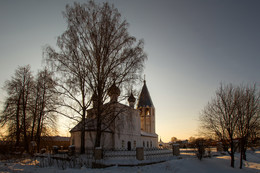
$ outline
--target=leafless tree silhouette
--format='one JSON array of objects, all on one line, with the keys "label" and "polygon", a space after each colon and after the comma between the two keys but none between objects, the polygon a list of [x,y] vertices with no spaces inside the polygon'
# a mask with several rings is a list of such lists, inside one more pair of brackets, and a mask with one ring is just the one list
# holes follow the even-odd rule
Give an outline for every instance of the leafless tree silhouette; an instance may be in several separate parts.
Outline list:
[{"label": "leafless tree silhouette", "polygon": [[35,82],[29,65],[20,68],[19,66],[11,80],[6,81],[4,89],[5,89],[8,95],[5,101],[4,105],[4,109],[0,117],[0,122],[2,126],[7,125],[8,129],[8,134],[11,140],[15,140],[15,146],[20,146],[22,141],[25,151],[29,151],[29,147],[30,141],[36,140],[39,147],[41,134],[50,124],[54,125],[56,121],[55,115],[51,113],[55,108],[54,103],[58,100],[52,92],[55,88],[55,84],[51,77],[51,75],[46,69],[39,72]]},{"label": "leafless tree silhouette", "polygon": [[[85,125],[86,110],[90,106],[95,107],[96,113],[96,135],[95,146],[100,147],[102,129],[101,125],[103,120],[102,115],[104,115],[104,104],[107,100],[107,92],[114,82],[119,87],[133,82],[138,78],[143,69],[144,63],[146,56],[143,50],[143,41],[137,41],[135,37],[128,34],[128,24],[125,20],[121,21],[121,16],[116,8],[108,3],[97,4],[93,1],[90,1],[86,4],[75,3],[71,6],[67,4],[66,10],[63,14],[67,22],[67,29],[58,39],[57,44],[60,50],[58,53],[52,47],[47,47],[46,52],[47,61],[57,73],[59,78],[59,82],[60,93],[71,100],[71,103],[64,103],[64,106],[72,110],[79,115],[82,123],[81,142],[81,153],[84,153]],[[96,105],[90,103],[92,96],[95,96]],[[62,113],[67,116],[72,116]]]},{"label": "leafless tree silhouette", "polygon": [[242,168],[242,164],[243,166],[242,160],[246,160],[246,151],[248,146],[248,142],[250,138],[251,140],[253,136],[260,127],[260,114],[259,110],[260,98],[260,93],[257,92],[256,85],[252,86],[250,86],[244,87],[246,86],[241,86],[237,88],[239,96],[237,104],[237,115],[239,119],[238,122],[237,131],[237,135],[240,141],[240,150],[241,154],[240,159],[240,168]]},{"label": "leafless tree silhouette", "polygon": [[239,86],[241,87],[236,87],[231,84],[229,85],[225,85],[221,84],[220,88],[216,92],[215,98],[212,99],[204,109],[201,115],[200,120],[202,124],[202,128],[209,134],[215,136],[225,144],[226,143],[229,145],[230,149],[229,153],[231,157],[231,166],[234,167],[234,155],[237,145],[235,145],[235,140],[239,140],[240,144],[242,148],[241,153],[245,152],[246,145],[249,138],[259,127],[259,94],[256,89],[256,87],[247,87]]}]

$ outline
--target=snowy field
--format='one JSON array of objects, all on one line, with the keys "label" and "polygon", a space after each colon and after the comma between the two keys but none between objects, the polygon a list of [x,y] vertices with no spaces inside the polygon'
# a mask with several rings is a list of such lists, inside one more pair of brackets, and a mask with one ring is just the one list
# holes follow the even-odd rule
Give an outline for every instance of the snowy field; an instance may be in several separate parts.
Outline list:
[{"label": "snowy field", "polygon": [[125,173],[135,172],[138,173],[174,173],[188,173],[192,172],[197,173],[248,173],[246,172],[260,173],[260,151],[249,151],[247,154],[248,161],[244,162],[244,167],[241,171],[239,168],[239,154],[236,155],[235,169],[230,167],[230,156],[220,156],[209,158],[204,158],[201,162],[193,156],[188,157],[186,156],[181,159],[176,158],[165,162],[151,165],[144,166],[126,167],[119,167],[115,166],[107,168],[101,169],[92,169],[83,167],[80,169],[68,169],[62,170],[56,167],[47,167],[41,168],[36,164],[39,162],[28,159],[24,159],[17,162],[13,160],[5,161],[0,162],[0,173],[18,172],[33,173],[33,172],[42,173],[81,173],[85,172],[92,173],[97,173],[101,172],[110,173],[116,172]]}]

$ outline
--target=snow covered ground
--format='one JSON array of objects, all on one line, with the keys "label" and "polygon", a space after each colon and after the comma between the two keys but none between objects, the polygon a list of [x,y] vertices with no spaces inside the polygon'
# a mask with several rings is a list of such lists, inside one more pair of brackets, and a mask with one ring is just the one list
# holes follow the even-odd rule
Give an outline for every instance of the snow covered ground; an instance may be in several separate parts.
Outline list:
[{"label": "snow covered ground", "polygon": [[0,173],[18,172],[22,172],[31,173],[35,172],[42,173],[81,173],[85,172],[92,173],[101,173],[99,172],[111,173],[115,172],[126,173],[134,172],[139,173],[164,173],[162,172],[171,173],[189,173],[187,172],[200,173],[248,173],[246,172],[260,173],[260,151],[248,151],[247,155],[248,161],[244,162],[244,167],[241,171],[239,168],[239,154],[236,155],[236,164],[234,169],[230,167],[230,156],[219,156],[211,158],[204,158],[201,162],[193,156],[187,157],[183,157],[183,159],[176,159],[178,158],[161,163],[150,165],[145,166],[125,167],[117,167],[117,166],[101,169],[92,169],[83,167],[80,169],[68,169],[62,170],[56,167],[47,167],[41,168],[37,165],[38,161],[33,161],[29,159],[24,159],[17,162],[12,161],[12,160],[0,162]]}]

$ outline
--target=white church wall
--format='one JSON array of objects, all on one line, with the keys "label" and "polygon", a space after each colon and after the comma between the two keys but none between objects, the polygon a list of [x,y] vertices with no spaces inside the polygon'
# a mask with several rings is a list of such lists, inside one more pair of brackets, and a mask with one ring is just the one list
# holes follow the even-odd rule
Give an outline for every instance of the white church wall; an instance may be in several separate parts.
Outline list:
[{"label": "white church wall", "polygon": [[149,148],[153,148],[158,147],[158,138],[151,137],[147,136],[141,136],[142,146],[142,147]]},{"label": "white church wall", "polygon": [[75,146],[76,153],[77,152],[81,151],[80,150],[80,142],[81,144],[80,136],[80,132],[72,132],[71,135],[71,142],[70,140],[71,143],[70,144]]},{"label": "white church wall", "polygon": [[115,149],[128,149],[128,145],[130,145],[127,143],[130,143],[131,149],[135,149],[137,147],[141,147],[140,142],[140,135],[124,134],[116,134],[115,137]]},{"label": "white church wall", "polygon": [[141,140],[140,127],[140,121],[139,110],[134,109],[129,107],[123,106],[120,105],[118,109],[126,109],[116,118],[115,123],[115,149],[128,149],[129,145],[131,146],[131,149],[135,149],[137,147],[141,147],[141,143],[140,138]]},{"label": "white church wall", "polygon": [[140,135],[140,124],[139,111],[131,108],[129,107],[123,106],[125,107],[121,106],[117,109],[126,109],[119,115],[118,116],[115,121],[115,133],[128,134],[136,135]]},{"label": "white church wall", "polygon": [[[112,149],[114,146],[113,137],[112,133],[104,132],[103,132],[101,136],[101,147],[107,149]],[[85,134],[85,148],[88,149],[93,149],[95,145],[96,132],[92,131],[87,131]]]}]

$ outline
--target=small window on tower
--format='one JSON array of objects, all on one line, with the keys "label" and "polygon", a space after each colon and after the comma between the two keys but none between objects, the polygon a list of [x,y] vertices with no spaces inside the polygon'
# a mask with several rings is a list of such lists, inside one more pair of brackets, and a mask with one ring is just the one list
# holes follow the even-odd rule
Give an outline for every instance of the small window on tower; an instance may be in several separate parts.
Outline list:
[{"label": "small window on tower", "polygon": [[146,110],[146,115],[150,115],[149,109]]}]

